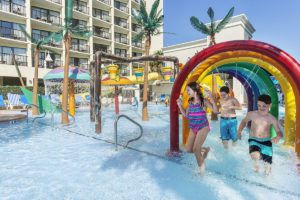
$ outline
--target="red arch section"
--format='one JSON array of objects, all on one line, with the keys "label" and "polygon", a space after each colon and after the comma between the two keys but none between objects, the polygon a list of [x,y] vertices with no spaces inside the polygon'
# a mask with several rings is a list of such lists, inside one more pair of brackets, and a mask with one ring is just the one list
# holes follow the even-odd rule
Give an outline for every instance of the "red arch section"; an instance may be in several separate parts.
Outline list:
[{"label": "red arch section", "polygon": [[[246,51],[251,51],[259,53],[271,58],[280,64],[283,67],[277,70],[286,71],[289,75],[290,82],[294,90],[295,96],[296,94],[296,102],[299,102],[297,99],[300,95],[300,64],[292,57],[287,53],[276,47],[269,44],[257,41],[251,40],[242,40],[240,41],[231,41],[217,44],[213,46],[207,48],[203,50],[190,59],[183,68],[176,79],[173,86],[171,95],[170,108],[170,152],[179,152],[179,128],[178,109],[176,101],[179,97],[181,88],[188,76],[191,71],[200,63],[212,56],[225,52],[245,50]],[[296,123],[296,150],[299,156],[300,154],[300,123]],[[296,106],[296,118],[300,118],[300,107],[299,103]]]}]

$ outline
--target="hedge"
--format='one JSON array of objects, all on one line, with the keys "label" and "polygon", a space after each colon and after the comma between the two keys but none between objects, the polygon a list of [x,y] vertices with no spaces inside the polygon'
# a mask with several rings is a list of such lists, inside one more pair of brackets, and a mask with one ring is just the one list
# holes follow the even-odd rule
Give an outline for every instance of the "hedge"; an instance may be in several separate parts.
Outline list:
[{"label": "hedge", "polygon": [[[7,99],[7,93],[19,94],[23,94],[20,88],[20,86],[0,86],[0,95],[3,95],[4,99]],[[38,94],[44,95],[45,93],[45,88],[43,87],[38,87]],[[33,87],[31,86],[25,88],[29,89],[27,90],[33,91]]]}]

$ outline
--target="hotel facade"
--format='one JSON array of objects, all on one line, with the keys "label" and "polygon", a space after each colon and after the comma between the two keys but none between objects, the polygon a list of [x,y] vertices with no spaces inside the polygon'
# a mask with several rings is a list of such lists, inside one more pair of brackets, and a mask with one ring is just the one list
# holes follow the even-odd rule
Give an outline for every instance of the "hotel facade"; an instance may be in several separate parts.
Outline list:
[{"label": "hotel facade", "polygon": [[[32,86],[34,74],[34,60],[33,58],[35,45],[20,29],[20,25],[24,26],[27,32],[33,40],[38,40],[49,35],[52,32],[58,31],[64,24],[65,14],[65,0],[2,0],[0,3],[0,85],[20,85],[17,72],[13,62],[13,55],[15,55],[21,74],[27,86]],[[133,42],[132,39],[141,29],[132,16],[133,9],[139,10],[140,3],[139,0],[82,0],[78,1],[74,0],[73,15],[73,25],[83,24],[90,27],[93,31],[93,35],[87,39],[73,36],[70,51],[70,65],[87,69],[90,63],[93,59],[93,53],[100,50],[120,56],[129,57],[140,56],[144,54],[144,42]],[[39,83],[43,84],[43,78],[47,72],[54,68],[64,65],[65,50],[63,42],[58,42],[53,41],[44,46],[39,55]],[[150,54],[157,50],[162,49],[163,45],[163,35],[153,37]],[[132,69],[137,63],[129,64],[124,73],[127,75],[132,75]],[[146,4],[148,11],[154,0],[147,0]],[[163,8],[163,1],[161,1],[159,10]],[[52,59],[45,59],[50,56]]]}]

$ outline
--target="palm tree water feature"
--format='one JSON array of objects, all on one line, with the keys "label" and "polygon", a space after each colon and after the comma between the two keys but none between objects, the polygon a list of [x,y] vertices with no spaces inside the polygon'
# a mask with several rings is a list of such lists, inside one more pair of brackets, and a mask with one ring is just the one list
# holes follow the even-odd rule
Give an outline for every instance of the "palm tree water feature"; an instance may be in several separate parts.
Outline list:
[{"label": "palm tree water feature", "polygon": [[[200,21],[197,17],[193,16],[190,19],[191,25],[198,31],[208,36],[209,36],[210,40],[209,46],[215,45],[216,44],[216,40],[215,38],[216,34],[220,32],[228,23],[233,15],[234,11],[234,7],[232,7],[223,19],[219,22],[216,21],[214,17],[214,10],[210,7],[207,12],[208,15],[210,19],[210,23],[206,24]],[[214,100],[216,101],[217,90],[216,79],[215,74],[213,74],[212,83],[212,92]],[[211,120],[218,120],[217,114],[214,114],[212,111],[211,116]]]},{"label": "palm tree water feature", "polygon": [[41,38],[37,40],[33,38],[26,32],[25,28],[21,25],[19,25],[20,29],[30,41],[34,44],[35,44],[34,57],[34,67],[35,69],[33,83],[33,87],[32,104],[34,105],[32,109],[32,115],[38,115],[39,113],[37,105],[38,99],[38,77],[39,59],[39,54],[42,49],[43,49],[43,45],[45,45],[49,44],[53,40],[55,33],[53,33],[49,35],[46,37]]},{"label": "palm tree water feature", "polygon": [[179,61],[177,57],[167,56],[151,55],[147,56],[135,57],[129,58],[117,56],[115,55],[100,51],[97,51],[94,55],[94,60],[91,64],[90,71],[91,76],[90,83],[90,96],[91,94],[90,103],[91,107],[90,114],[90,119],[92,122],[95,121],[95,132],[97,133],[101,133],[101,97],[101,83],[100,79],[101,75],[101,65],[104,64],[110,64],[113,62],[112,61],[124,63],[140,62],[149,61],[169,61],[174,63],[174,76],[176,76],[176,72],[178,72]]},{"label": "palm tree water feature", "polygon": [[[150,52],[151,44],[151,37],[155,35],[161,34],[162,32],[160,31],[163,24],[163,19],[162,10],[158,11],[158,7],[160,2],[160,0],[155,0],[151,8],[150,13],[147,12],[145,2],[146,1],[142,0],[140,2],[140,8],[138,12],[137,10],[133,9],[133,16],[137,22],[137,24],[141,27],[141,31],[133,38],[133,41],[138,42],[136,41],[141,41],[145,38],[145,56],[149,56]],[[145,61],[144,74],[144,79],[143,98],[142,119],[144,121],[148,121],[149,119],[147,106],[148,98],[148,71],[149,63]]]},{"label": "palm tree water feature", "polygon": [[68,104],[68,98],[69,74],[69,70],[70,46],[72,35],[79,36],[77,37],[87,38],[91,36],[92,35],[92,31],[90,31],[91,28],[81,24],[75,26],[72,24],[73,16],[73,10],[74,0],[65,0],[65,25],[61,27],[59,31],[54,33],[53,39],[57,42],[64,41],[65,53],[64,74],[63,84],[62,103],[62,112],[61,121],[64,125],[69,123],[67,108]]},{"label": "palm tree water feature", "polygon": [[[75,67],[71,67],[70,69],[69,67],[68,78],[69,82],[68,84],[69,104],[69,111],[70,115],[74,116],[75,114],[75,94],[81,93],[85,93],[89,92],[89,86],[90,76],[88,70],[82,69]],[[65,75],[63,67],[59,67],[52,70],[45,75],[44,80],[45,88],[45,92],[47,96],[54,94],[58,95],[63,94],[63,89],[64,91],[63,85],[64,75]]]}]

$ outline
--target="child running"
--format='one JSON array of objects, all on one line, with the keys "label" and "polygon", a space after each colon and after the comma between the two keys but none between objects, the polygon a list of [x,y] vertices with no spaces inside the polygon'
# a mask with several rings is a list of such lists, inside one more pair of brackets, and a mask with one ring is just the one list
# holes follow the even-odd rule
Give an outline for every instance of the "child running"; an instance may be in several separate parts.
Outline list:
[{"label": "child running", "polygon": [[203,95],[200,89],[200,85],[196,82],[192,82],[187,85],[186,90],[187,93],[190,98],[188,107],[186,111],[182,108],[182,100],[179,98],[177,101],[178,106],[182,114],[188,119],[189,123],[189,127],[190,129],[187,143],[185,149],[190,153],[194,153],[199,167],[200,168],[200,172],[202,175],[205,171],[205,159],[210,149],[209,147],[201,147],[204,143],[209,131],[210,131],[209,124],[204,107],[210,108],[214,113],[218,113],[217,107],[212,97],[211,92],[207,91],[207,94],[211,101],[204,99]]},{"label": "child running", "polygon": [[[271,105],[271,96],[264,94],[258,97],[258,111],[252,111],[248,112],[245,118],[241,122],[238,129],[238,136],[240,140],[242,131],[247,124],[247,123],[251,121],[250,133],[248,141],[249,145],[249,152],[254,163],[253,169],[257,172],[259,171],[259,167],[258,160],[260,159],[264,161],[265,167],[265,174],[267,175],[270,173],[271,169],[273,151],[272,150],[272,143],[278,143],[279,139],[282,138],[282,134],[277,119],[269,113]],[[270,127],[271,128],[272,124],[277,134],[275,138],[271,139]]]}]

